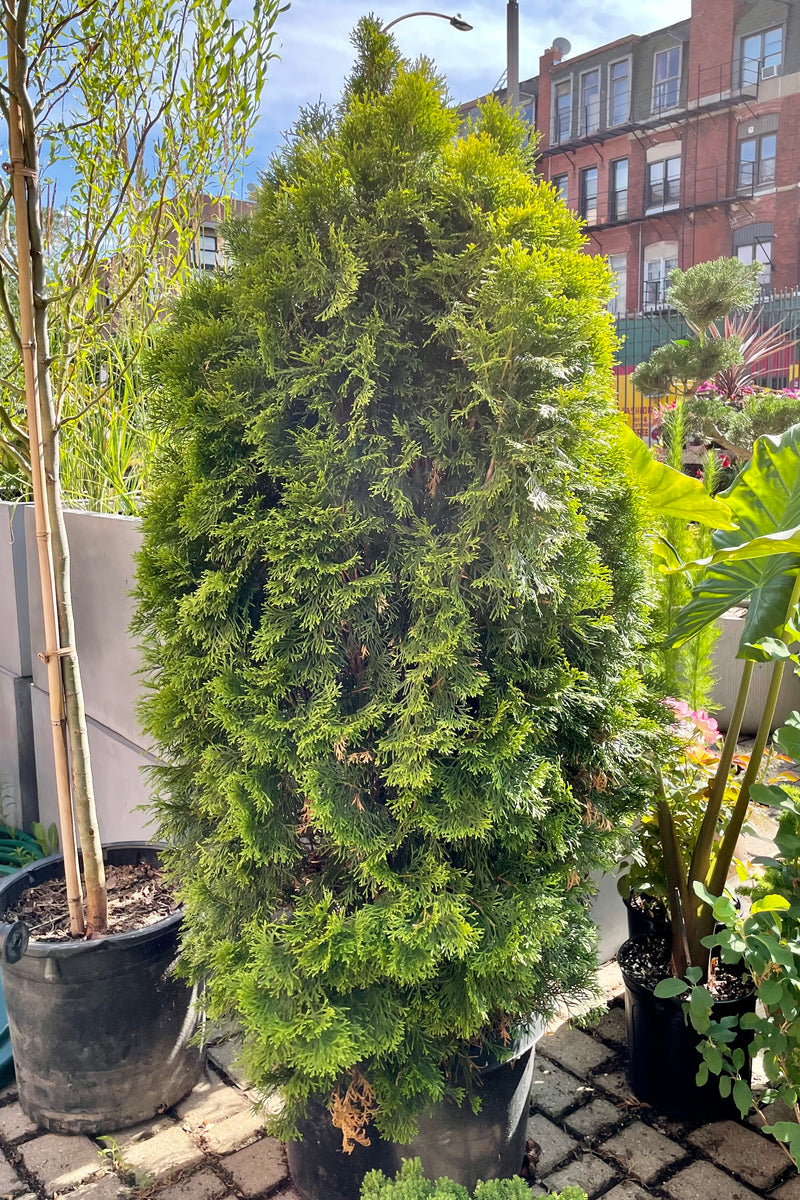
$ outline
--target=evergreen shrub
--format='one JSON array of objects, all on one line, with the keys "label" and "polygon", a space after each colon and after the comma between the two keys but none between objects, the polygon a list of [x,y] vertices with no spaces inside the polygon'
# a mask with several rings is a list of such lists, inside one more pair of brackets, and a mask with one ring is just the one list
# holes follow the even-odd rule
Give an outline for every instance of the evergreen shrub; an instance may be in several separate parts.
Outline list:
[{"label": "evergreen shrub", "polygon": [[[420,1159],[405,1160],[393,1179],[389,1179],[379,1170],[370,1171],[365,1177],[361,1192],[361,1200],[470,1200],[470,1194],[467,1189],[445,1177],[432,1181],[425,1178]],[[532,1194],[530,1185],[519,1175],[509,1179],[499,1179],[478,1182],[473,1193],[474,1200],[530,1200]],[[587,1200],[586,1192],[576,1187],[568,1187],[558,1193],[552,1193],[545,1197],[542,1192],[543,1200]]]},{"label": "evergreen shrub", "polygon": [[382,1134],[405,1141],[423,1105],[464,1094],[457,1067],[476,1043],[508,1044],[514,1025],[589,987],[596,958],[589,873],[614,863],[621,829],[640,802],[643,606],[639,500],[622,464],[611,379],[610,277],[604,262],[584,254],[582,229],[548,185],[535,181],[527,128],[495,102],[465,137],[430,64],[402,62],[392,41],[368,18],[358,28],[359,59],[335,113],[308,112],[260,182],[255,213],[229,229],[233,268],[189,288],[168,325],[155,360],[163,441],[158,481],[144,518],[139,627],[145,633],[153,676],[144,719],[164,758],[156,813],[185,908],[184,963],[205,985],[210,1012],[235,1016],[244,1029],[244,1062],[255,1085],[281,1088],[286,1107],[276,1129],[292,1133],[311,1096],[329,1100],[343,1125],[373,1117]]}]

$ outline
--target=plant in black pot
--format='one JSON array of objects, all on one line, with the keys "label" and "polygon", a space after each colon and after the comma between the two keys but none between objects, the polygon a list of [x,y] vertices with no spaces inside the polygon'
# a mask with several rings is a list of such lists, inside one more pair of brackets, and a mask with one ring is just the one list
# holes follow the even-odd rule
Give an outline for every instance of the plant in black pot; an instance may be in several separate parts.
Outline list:
[{"label": "plant in black pot", "polygon": [[[731,487],[719,496],[736,528],[717,530],[712,536],[714,553],[704,561],[674,565],[670,569],[690,571],[696,576],[691,599],[679,615],[672,637],[677,642],[687,639],[739,601],[750,600],[739,652],[745,663],[737,702],[706,797],[702,822],[689,844],[683,842],[663,790],[658,805],[658,822],[670,912],[670,937],[631,940],[620,949],[619,962],[626,982],[632,1083],[638,1096],[671,1111],[706,1112],[718,1097],[717,1088],[694,1089],[698,1060],[697,1036],[684,1020],[682,1002],[688,983],[707,985],[691,992],[694,1008],[714,1002],[714,1021],[737,1016],[756,1002],[747,980],[730,973],[709,950],[714,924],[714,904],[725,892],[737,844],[760,771],[785,667],[797,639],[796,624],[800,582],[800,431],[797,425],[778,438],[763,437],[755,443],[753,457]],[[755,662],[773,660],[770,689],[747,766],[732,782],[731,771]],[[667,1076],[655,1068],[667,1052],[672,1068]],[[749,1063],[743,1033],[737,1045]],[[723,811],[727,793],[731,802],[727,818]],[[671,472],[665,464],[655,464],[658,472]]]},{"label": "plant in black pot", "polygon": [[[166,0],[160,6],[15,2],[4,6],[5,56],[0,73],[0,113],[10,160],[0,233],[0,315],[5,333],[0,394],[0,464],[17,473],[19,491],[32,498],[44,628],[38,656],[46,663],[62,854],[31,866],[0,884],[0,918],[4,918],[2,977],[22,1108],[38,1123],[63,1132],[91,1131],[133,1123],[176,1101],[192,1085],[198,1072],[199,1052],[186,1044],[191,1032],[191,992],[171,974],[180,915],[159,880],[156,849],[138,844],[102,848],[92,778],[86,713],[76,644],[69,549],[60,483],[60,428],[90,409],[100,412],[114,385],[96,365],[116,358],[106,351],[126,313],[148,302],[155,317],[192,244],[204,184],[225,175],[230,150],[244,152],[248,128],[257,114],[263,55],[278,3],[274,0],[258,8],[252,22],[234,30],[224,0]],[[66,162],[55,210],[52,164]],[[93,382],[76,392],[76,379]]]},{"label": "plant in black pot", "polygon": [[145,513],[139,587],[153,675],[146,722],[166,757],[159,808],[168,862],[187,910],[183,960],[192,979],[206,979],[209,1011],[242,1024],[246,1071],[262,1090],[281,1089],[285,1107],[272,1129],[290,1139],[289,1161],[301,1196],[354,1199],[368,1167],[394,1170],[411,1143],[428,1171],[467,1183],[517,1172],[523,1159],[533,1041],[560,999],[589,989],[596,963],[590,872],[609,867],[622,830],[640,804],[649,720],[642,717],[643,570],[639,500],[620,451],[621,422],[609,390],[612,347],[606,265],[585,255],[582,229],[548,185],[536,182],[528,127],[493,101],[465,137],[430,64],[408,65],[372,19],[357,27],[358,61],[336,112],[308,111],[262,179],[253,216],[230,227],[231,271],[187,290],[155,358],[164,425],[162,478]]}]

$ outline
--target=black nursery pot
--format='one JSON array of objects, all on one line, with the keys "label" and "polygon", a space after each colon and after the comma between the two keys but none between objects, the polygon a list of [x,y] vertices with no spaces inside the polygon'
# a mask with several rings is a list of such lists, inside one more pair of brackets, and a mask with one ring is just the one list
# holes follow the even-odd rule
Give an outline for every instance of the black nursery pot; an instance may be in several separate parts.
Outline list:
[{"label": "black nursery pot", "polygon": [[664,930],[668,928],[668,920],[665,912],[650,912],[639,905],[633,903],[634,895],[633,891],[628,898],[622,898],[626,910],[628,934],[629,940],[653,932]]},{"label": "black nursery pot", "polygon": [[[626,966],[629,956],[644,937],[627,940],[620,949],[617,959],[626,988],[625,1003],[629,1062],[628,1071],[631,1088],[638,1099],[668,1115],[696,1120],[713,1120],[739,1116],[733,1101],[720,1095],[717,1077],[712,1076],[702,1088],[695,1081],[701,1058],[698,1047],[701,1039],[685,1016],[681,998],[657,999],[651,988],[632,978]],[[755,1012],[755,991],[739,998],[714,1003],[711,1014],[713,1020]],[[751,1062],[749,1052],[753,1032],[739,1030],[733,1046],[742,1049],[745,1055],[744,1075],[749,1081]],[[665,960],[665,978],[669,952],[667,948]]]},{"label": "black nursery pot", "polygon": [[343,1153],[341,1132],[332,1125],[329,1110],[320,1103],[313,1103],[300,1127],[302,1140],[288,1143],[287,1150],[290,1173],[301,1200],[358,1200],[365,1173],[376,1168],[393,1176],[405,1158],[419,1157],[429,1179],[445,1176],[473,1191],[478,1180],[508,1178],[519,1172],[523,1163],[536,1040],[543,1030],[537,1027],[519,1041],[515,1058],[502,1062],[477,1060],[473,1076],[479,1081],[480,1113],[474,1114],[468,1100],[461,1106],[442,1102],[421,1114],[418,1134],[408,1145],[384,1141],[373,1127],[369,1129],[370,1146],[356,1145],[351,1155]]},{"label": "black nursery pot", "polygon": [[[18,962],[0,962],[3,990],[7,1008],[20,1103],[31,1120],[49,1130],[64,1133],[91,1133],[135,1124],[176,1103],[196,1084],[203,1061],[198,1047],[188,1044],[196,1025],[195,992],[173,974],[182,915],[180,911],[144,929],[91,940],[55,943],[31,942]],[[63,859],[55,856],[30,865],[0,883],[0,920],[26,888],[63,876]],[[116,843],[103,849],[107,865],[158,864],[158,849],[143,843]],[[0,934],[4,942],[11,926],[1,923]]]}]

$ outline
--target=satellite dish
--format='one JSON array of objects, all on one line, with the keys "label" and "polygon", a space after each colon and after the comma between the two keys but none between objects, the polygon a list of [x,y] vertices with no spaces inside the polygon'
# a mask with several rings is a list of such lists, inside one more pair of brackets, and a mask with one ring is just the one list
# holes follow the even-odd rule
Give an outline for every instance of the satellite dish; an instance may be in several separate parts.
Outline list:
[{"label": "satellite dish", "polygon": [[570,53],[571,48],[571,44],[569,40],[563,37],[556,37],[553,43],[553,48],[558,51],[559,51],[562,57]]}]

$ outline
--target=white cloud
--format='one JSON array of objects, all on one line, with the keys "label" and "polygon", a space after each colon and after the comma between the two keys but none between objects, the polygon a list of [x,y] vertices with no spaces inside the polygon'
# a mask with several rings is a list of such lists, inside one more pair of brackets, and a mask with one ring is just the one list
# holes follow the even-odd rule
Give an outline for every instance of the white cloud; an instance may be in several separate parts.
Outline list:
[{"label": "white cloud", "polygon": [[[254,148],[248,175],[259,169],[280,139],[280,133],[291,126],[300,106],[318,100],[336,101],[354,56],[349,40],[351,30],[368,7],[360,0],[293,0],[291,9],[278,18],[274,48],[281,57],[269,66],[260,120],[254,136]],[[459,33],[442,20],[419,17],[400,23],[394,31],[402,51],[411,58],[422,53],[431,56],[447,79],[452,96],[459,102],[490,90],[504,71],[506,50],[506,0],[454,0],[436,0],[434,7],[449,13],[458,9],[475,28],[469,33]],[[576,54],[631,33],[643,33],[689,16],[691,0],[676,0],[668,5],[658,0],[520,0],[520,74],[523,79],[537,73],[539,55],[558,36],[568,37]],[[384,1],[377,15],[386,22],[415,6],[407,0]]]}]

